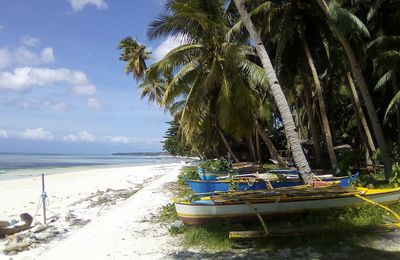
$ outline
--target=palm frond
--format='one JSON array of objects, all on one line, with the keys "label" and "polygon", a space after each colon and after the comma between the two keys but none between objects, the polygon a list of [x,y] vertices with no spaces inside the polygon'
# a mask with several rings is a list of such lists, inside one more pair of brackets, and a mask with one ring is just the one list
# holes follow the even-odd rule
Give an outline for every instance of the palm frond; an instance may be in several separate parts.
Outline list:
[{"label": "palm frond", "polygon": [[398,107],[400,99],[400,90],[392,99],[389,104],[387,108],[384,116],[384,119],[386,122],[388,114],[392,111],[391,110]]},{"label": "palm frond", "polygon": [[363,22],[355,15],[349,11],[343,8],[335,1],[331,1],[329,5],[329,14],[330,14],[329,18],[332,23],[336,25],[335,26],[339,27],[342,32],[347,33],[352,33],[357,32],[361,33],[364,37],[370,38],[370,34],[367,28]]},{"label": "palm frond", "polygon": [[382,76],[378,81],[374,88],[375,92],[376,91],[382,90],[385,85],[391,80],[391,78],[393,71],[391,70],[389,71]]}]

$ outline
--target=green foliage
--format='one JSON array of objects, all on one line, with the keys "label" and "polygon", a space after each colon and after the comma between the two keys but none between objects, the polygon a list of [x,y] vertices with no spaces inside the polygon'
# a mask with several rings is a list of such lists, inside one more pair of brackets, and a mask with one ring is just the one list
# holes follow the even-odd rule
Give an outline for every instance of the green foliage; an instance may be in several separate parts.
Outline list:
[{"label": "green foliage", "polygon": [[137,42],[135,38],[131,37],[127,37],[120,41],[118,49],[121,49],[120,60],[126,63],[125,72],[127,75],[132,73],[133,77],[137,80],[142,80],[145,75],[145,71],[147,68],[146,64],[146,60],[151,58],[150,54],[152,53],[150,51],[146,50],[146,46],[142,45]]},{"label": "green foliage", "polygon": [[183,140],[182,135],[179,129],[179,125],[178,120],[176,117],[173,121],[167,123],[170,125],[164,137],[166,139],[162,142],[164,143],[163,148],[163,150],[174,156],[187,156],[191,155],[191,147]]},{"label": "green foliage", "polygon": [[389,180],[389,184],[394,187],[399,187],[400,185],[400,164],[399,162],[395,162],[392,167],[392,176]]},{"label": "green foliage", "polygon": [[353,151],[347,151],[341,154],[339,160],[339,164],[338,162],[339,168],[341,173],[346,174],[350,173],[350,169],[356,167],[358,167],[359,163],[362,159],[362,155],[361,151],[357,150]]},{"label": "green foliage", "polygon": [[198,247],[213,250],[227,250],[231,248],[231,242],[228,237],[229,231],[234,230],[235,226],[229,222],[223,221],[214,221],[210,223],[202,226],[191,226],[187,227],[184,231],[182,243],[183,247]]},{"label": "green foliage", "polygon": [[352,184],[354,186],[359,187],[378,188],[387,188],[394,187],[394,185],[385,180],[385,176],[383,172],[377,172],[379,173],[364,174],[359,176]]},{"label": "green foliage", "polygon": [[179,175],[178,176],[178,182],[180,185],[184,185],[185,184],[185,180],[189,179],[192,180],[198,180],[199,178],[199,176],[197,172],[197,167],[195,166],[185,166],[183,167],[182,167]]},{"label": "green foliage", "polygon": [[199,164],[199,168],[200,167],[206,171],[218,172],[222,172],[231,170],[232,168],[232,161],[227,160],[227,159],[222,157],[216,160],[209,160]]},{"label": "green foliage", "polygon": [[162,207],[159,217],[159,220],[165,222],[172,222],[176,220],[177,218],[177,213],[175,207],[176,206],[172,203],[168,203],[168,204]]}]

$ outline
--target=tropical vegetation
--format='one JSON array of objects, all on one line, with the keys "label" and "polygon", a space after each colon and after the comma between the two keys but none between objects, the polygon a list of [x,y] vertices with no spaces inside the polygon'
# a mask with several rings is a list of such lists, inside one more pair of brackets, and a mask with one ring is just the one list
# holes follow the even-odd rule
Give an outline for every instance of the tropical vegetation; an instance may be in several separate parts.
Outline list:
[{"label": "tropical vegetation", "polygon": [[266,162],[270,159],[282,166],[294,164],[307,176],[311,168],[341,169],[345,171],[352,167],[381,166],[387,180],[392,176],[393,161],[399,161],[400,133],[400,89],[399,85],[400,45],[400,2],[395,0],[283,0],[236,0],[232,1],[216,0],[166,0],[164,12],[158,15],[148,27],[148,39],[153,40],[172,37],[180,42],[179,46],[171,50],[160,60],[151,62],[151,51],[131,37],[125,38],[120,42],[121,60],[126,63],[125,72],[138,81],[142,96],[164,108],[174,118],[164,143],[164,149],[174,155],[192,154],[201,158],[217,158],[227,155],[233,162],[244,161]]}]

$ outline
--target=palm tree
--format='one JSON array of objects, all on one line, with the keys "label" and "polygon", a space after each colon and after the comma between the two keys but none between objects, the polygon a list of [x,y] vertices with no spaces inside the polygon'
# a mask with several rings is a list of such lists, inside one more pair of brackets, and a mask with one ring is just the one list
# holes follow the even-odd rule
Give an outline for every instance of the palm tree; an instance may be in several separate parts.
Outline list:
[{"label": "palm tree", "polygon": [[332,168],[337,168],[337,161],[335,153],[333,147],[332,137],[328,119],[327,114],[323,93],[321,83],[319,79],[312,55],[305,35],[304,28],[299,28],[300,37],[303,47],[308,65],[312,75],[313,80],[315,87],[315,91],[317,95],[317,98],[321,115],[322,122],[323,128],[323,132],[329,155],[331,162]]},{"label": "palm tree", "polygon": [[285,126],[285,130],[293,153],[293,157],[299,169],[302,172],[305,183],[310,183],[313,178],[310,167],[302,150],[291,112],[287,101],[282,90],[267,52],[256,29],[249,16],[242,0],[233,0],[238,10],[242,20],[246,28],[250,35],[266,73],[267,74],[268,84],[280,112]]},{"label": "palm tree", "polygon": [[367,35],[369,35],[368,31],[361,21],[355,16],[346,10],[342,9],[336,2],[328,0],[316,0],[329,22],[331,29],[341,44],[346,54],[353,76],[356,81],[356,83],[359,87],[364,100],[373,130],[379,147],[381,151],[384,165],[385,176],[388,180],[392,175],[392,161],[389,148],[384,137],[383,131],[370,94],[369,89],[360,64],[348,38],[347,39],[345,28],[349,33],[351,26],[344,28],[340,26],[345,22],[348,24],[355,25],[360,28]]},{"label": "palm tree", "polygon": [[134,37],[128,37],[122,40],[121,40],[118,47],[121,51],[120,60],[126,62],[125,73],[128,75],[132,73],[133,77],[138,81],[144,78],[145,71],[147,68],[146,64],[146,60],[150,59],[151,52],[146,50],[145,46],[138,43]]},{"label": "palm tree", "polygon": [[[156,77],[160,73],[167,71],[176,71],[175,75],[166,88],[164,98],[164,105],[183,95],[185,99],[181,121],[185,134],[188,138],[195,139],[199,134],[199,129],[203,129],[202,125],[211,120],[213,126],[229,153],[235,158],[225,134],[226,133],[237,141],[244,139],[251,140],[254,136],[254,128],[258,123],[257,119],[259,95],[255,89],[255,85],[266,85],[265,71],[254,62],[256,56],[254,49],[247,46],[247,42],[227,41],[225,35],[230,27],[231,16],[223,8],[223,1],[206,2],[202,1],[184,1],[184,4],[179,1],[168,1],[167,6],[168,14],[161,17],[150,25],[149,38],[165,35],[173,36],[182,38],[182,45],[172,50],[160,61],[149,68],[147,78]],[[267,135],[261,134],[271,156],[276,159],[283,166],[287,165],[277,152],[272,142]],[[250,151],[254,150],[250,142]],[[263,128],[257,131],[264,133]],[[191,28],[186,26],[192,24]]]},{"label": "palm tree", "polygon": [[399,69],[398,69],[400,58],[400,36],[380,36],[370,43],[369,50],[373,59],[374,71],[379,77],[379,79],[375,86],[375,91],[382,91],[386,89],[386,86],[391,85],[393,90],[393,97],[389,103],[388,107],[386,108],[385,119],[386,119],[388,114],[393,108],[397,108],[395,112],[396,116],[397,134],[397,142],[400,142],[400,110],[396,104],[400,99],[398,80]]}]

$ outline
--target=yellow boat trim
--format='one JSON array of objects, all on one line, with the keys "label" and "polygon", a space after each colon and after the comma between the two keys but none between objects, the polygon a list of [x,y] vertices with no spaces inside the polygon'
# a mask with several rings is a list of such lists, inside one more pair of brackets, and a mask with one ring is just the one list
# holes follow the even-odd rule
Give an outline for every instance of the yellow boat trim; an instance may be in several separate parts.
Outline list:
[{"label": "yellow boat trim", "polygon": [[[225,214],[219,214],[215,215],[205,214],[191,214],[177,213],[178,218],[179,217],[188,218],[218,218],[231,217],[229,218],[237,217],[253,215],[253,214],[249,212],[250,213],[245,213]],[[352,207],[350,208],[362,206],[364,204],[353,204],[355,205],[347,206],[342,206],[328,207],[330,208],[324,207],[309,209],[290,210],[288,211],[276,212],[272,214],[286,214],[297,213],[299,212],[313,210],[311,211],[318,210],[323,210],[341,208]],[[386,204],[391,204],[399,201],[397,200],[392,200],[394,201],[390,201],[383,203],[379,205]],[[267,212],[265,213],[261,213],[261,215],[268,215],[269,213]],[[395,224],[400,226],[400,222]]]},{"label": "yellow boat trim", "polygon": [[[376,189],[362,188],[358,188],[353,192],[349,192],[338,194],[334,196],[321,195],[315,194],[314,197],[310,196],[306,196],[288,197],[286,193],[278,194],[280,195],[269,196],[265,198],[251,198],[252,203],[257,203],[257,201],[260,203],[264,202],[266,203],[271,202],[275,202],[278,198],[281,202],[285,202],[310,200],[329,199],[346,197],[353,196],[358,193],[355,191],[359,191],[363,196],[379,195],[383,194],[382,195],[393,192],[400,191],[400,188],[392,188]],[[192,205],[191,201],[182,201],[178,204],[188,205]],[[205,197],[201,197],[200,200],[212,200],[210,196]],[[224,203],[225,202],[229,203],[229,200],[224,200],[220,199],[222,200],[218,200],[218,203]],[[234,202],[230,202],[230,204],[237,204]],[[238,195],[240,196],[242,193],[239,192]],[[296,188],[295,190],[302,190]],[[221,205],[217,204],[215,205]]]},{"label": "yellow boat trim", "polygon": [[355,194],[355,196],[373,205],[379,206],[380,207],[384,209],[389,212],[395,216],[396,219],[397,217],[397,219],[400,224],[400,216],[395,212],[389,208],[374,201],[359,195],[360,194]]}]

